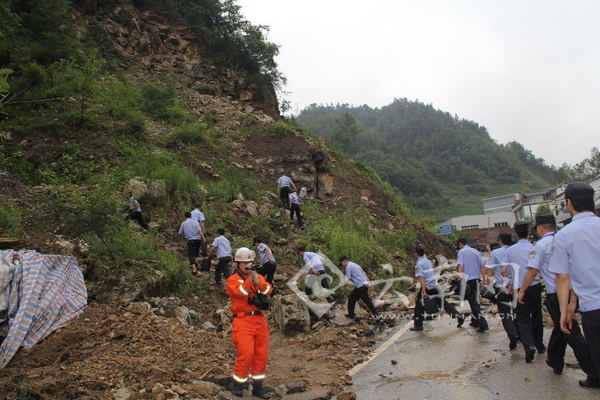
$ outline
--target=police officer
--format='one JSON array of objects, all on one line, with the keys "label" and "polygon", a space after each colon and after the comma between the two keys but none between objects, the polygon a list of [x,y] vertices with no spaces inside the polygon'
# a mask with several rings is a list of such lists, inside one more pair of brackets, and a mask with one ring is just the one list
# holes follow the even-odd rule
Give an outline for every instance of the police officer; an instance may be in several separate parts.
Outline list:
[{"label": "police officer", "polygon": [[485,332],[489,330],[487,321],[481,312],[479,297],[480,293],[479,289],[481,276],[484,269],[484,261],[479,251],[469,246],[466,238],[461,238],[457,240],[458,255],[457,260],[458,268],[458,272],[467,276],[463,279],[466,281],[465,298],[469,303],[472,315],[471,326],[478,327],[480,332]]},{"label": "police officer", "polygon": [[486,267],[490,273],[492,273],[494,277],[495,302],[501,317],[503,327],[509,339],[509,349],[513,351],[516,347],[518,339],[518,331],[514,319],[512,308],[512,297],[507,288],[504,278],[508,276],[508,266],[506,263],[506,251],[512,243],[512,234],[503,231],[498,237],[498,241],[500,246],[492,251],[489,258],[486,263]]},{"label": "police officer", "polygon": [[354,286],[354,290],[349,294],[347,307],[348,311],[347,317],[351,319],[355,319],[355,306],[358,299],[362,299],[365,304],[375,318],[380,316],[368,294],[368,290],[370,283],[368,278],[361,266],[349,260],[347,256],[343,256],[338,259],[340,264],[345,270],[345,276]]},{"label": "police officer", "polygon": [[220,286],[222,274],[227,280],[231,274],[230,270],[231,256],[232,254],[230,241],[225,237],[225,232],[224,228],[219,228],[216,232],[220,235],[214,239],[211,245],[211,247],[215,249],[218,262],[217,266],[215,268],[215,284]]},{"label": "police officer", "polygon": [[290,208],[289,201],[289,196],[292,188],[295,192],[297,189],[291,178],[284,173],[278,180],[278,189],[281,203],[283,208],[288,209]]},{"label": "police officer", "polygon": [[[313,285],[318,281],[322,288],[329,288],[329,281],[326,272],[323,258],[317,253],[306,251],[304,246],[297,247],[297,254],[302,257],[305,265],[309,269],[306,281],[306,288],[307,294],[311,294]],[[317,277],[324,275],[321,279]]]},{"label": "police officer", "polygon": [[256,237],[253,239],[253,243],[256,247],[258,251],[260,260],[262,265],[258,271],[258,273],[264,276],[269,283],[273,284],[274,275],[277,268],[277,265],[275,257],[272,251],[268,245],[259,237]]},{"label": "police officer", "polygon": [[420,286],[416,301],[413,319],[415,325],[409,330],[416,331],[422,331],[425,311],[424,299],[431,298],[438,302],[438,307],[443,308],[453,318],[457,318],[458,322],[457,327],[460,328],[464,322],[464,316],[458,312],[455,306],[445,300],[443,291],[438,282],[438,276],[434,269],[430,260],[425,257],[425,249],[421,247],[417,246],[414,251],[413,256],[416,260],[415,269],[415,277],[418,279]]},{"label": "police officer", "polygon": [[[570,334],[563,333],[560,328],[560,311],[555,283],[556,275],[548,270],[548,266],[553,240],[556,230],[556,223],[554,215],[538,215],[536,219],[535,227],[537,234],[541,239],[536,242],[533,251],[530,255],[527,272],[522,285],[521,290],[527,289],[539,270],[546,285],[546,299],[545,304],[554,326],[548,345],[546,363],[558,375],[562,374],[564,366],[564,356],[567,344],[571,347],[583,371],[587,374],[589,379],[595,379],[594,370],[585,340],[575,320]],[[518,301],[522,303],[526,292],[520,290]]]},{"label": "police officer", "polygon": [[600,369],[600,218],[593,213],[594,205],[594,190],[589,184],[581,183],[570,183],[565,190],[566,205],[569,212],[573,217],[572,222],[563,228],[555,235],[548,270],[552,273],[556,273],[556,289],[560,307],[560,322],[561,330],[567,334],[571,334],[575,329],[575,313],[578,299],[582,318],[583,329],[594,370],[593,378],[588,372],[588,378],[579,382],[580,386],[600,388],[599,373]]},{"label": "police officer", "polygon": [[538,354],[543,354],[546,349],[543,343],[543,332],[541,300],[542,287],[540,283],[539,276],[535,270],[531,282],[527,287],[523,287],[523,284],[527,270],[530,255],[533,250],[533,245],[528,241],[529,229],[529,224],[525,221],[516,221],[513,228],[519,240],[513,245],[508,248],[506,252],[506,262],[510,264],[510,274],[511,278],[508,286],[511,293],[518,291],[521,302],[517,302],[516,309],[516,323],[525,352],[525,362],[532,363],[537,348]]}]

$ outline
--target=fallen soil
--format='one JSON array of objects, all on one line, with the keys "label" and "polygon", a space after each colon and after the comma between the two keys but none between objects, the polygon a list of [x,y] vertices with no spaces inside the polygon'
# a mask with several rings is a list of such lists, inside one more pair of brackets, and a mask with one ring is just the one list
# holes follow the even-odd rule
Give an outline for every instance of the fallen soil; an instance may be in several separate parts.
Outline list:
[{"label": "fallen soil", "polygon": [[[195,381],[221,382],[222,378],[229,375],[235,359],[235,350],[227,332],[213,332],[185,324],[177,319],[156,315],[140,303],[133,303],[129,306],[98,304],[92,305],[70,325],[56,332],[31,349],[22,349],[0,376],[0,399],[113,399],[118,391],[128,387],[132,394],[128,399],[150,399],[165,398],[151,392],[158,382],[166,388],[185,387]],[[328,327],[310,334],[287,338],[278,331],[272,331],[268,384],[273,387],[305,380],[308,390],[323,388],[336,392],[349,382],[346,373],[353,365],[361,361],[373,346],[375,340],[363,336],[358,326],[344,327]],[[199,398],[185,393],[181,398]],[[349,345],[340,346],[342,342]]]}]

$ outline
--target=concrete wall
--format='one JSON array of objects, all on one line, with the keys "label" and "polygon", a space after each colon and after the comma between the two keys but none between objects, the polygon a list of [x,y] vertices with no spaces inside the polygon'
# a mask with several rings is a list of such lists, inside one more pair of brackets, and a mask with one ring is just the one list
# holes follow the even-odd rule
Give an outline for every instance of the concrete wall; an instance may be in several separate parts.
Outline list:
[{"label": "concrete wall", "polygon": [[510,194],[484,199],[480,200],[482,201],[483,211],[485,215],[504,212],[512,212],[512,207],[517,199],[518,198],[517,194]]},{"label": "concrete wall", "polygon": [[487,215],[470,215],[455,217],[440,225],[451,225],[455,226],[455,230],[462,231],[467,230],[491,228],[497,227],[497,225],[505,225],[510,227],[514,224],[515,220],[514,214],[511,212],[504,212],[500,213],[495,213]]}]

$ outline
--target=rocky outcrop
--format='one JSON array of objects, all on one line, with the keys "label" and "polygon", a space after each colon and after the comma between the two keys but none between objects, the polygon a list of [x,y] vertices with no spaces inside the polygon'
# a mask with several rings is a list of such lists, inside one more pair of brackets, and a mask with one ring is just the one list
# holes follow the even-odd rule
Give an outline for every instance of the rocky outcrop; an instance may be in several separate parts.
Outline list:
[{"label": "rocky outcrop", "polygon": [[214,59],[205,49],[204,43],[187,26],[174,22],[160,6],[152,5],[148,2],[121,0],[118,5],[103,5],[96,2],[83,0],[78,5],[79,17],[94,17],[100,20],[100,29],[106,31],[105,35],[121,58],[130,65],[129,70],[174,76],[177,84],[203,95],[227,98],[243,108],[262,111],[272,118],[279,118],[278,102],[273,88],[258,87],[244,72],[225,67]]},{"label": "rocky outcrop", "polygon": [[308,308],[299,297],[294,294],[289,295],[281,296],[277,296],[273,298],[272,309],[271,316],[281,331],[283,331],[285,335],[290,336],[300,332],[310,332],[310,317]]}]

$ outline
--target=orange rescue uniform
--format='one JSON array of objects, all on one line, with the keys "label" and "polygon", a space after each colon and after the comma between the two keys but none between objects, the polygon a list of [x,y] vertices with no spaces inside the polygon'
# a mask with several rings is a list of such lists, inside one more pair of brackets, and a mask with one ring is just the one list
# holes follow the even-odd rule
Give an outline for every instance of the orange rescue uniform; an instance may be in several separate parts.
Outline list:
[{"label": "orange rescue uniform", "polygon": [[[272,285],[265,281],[263,275],[258,275],[259,282],[258,286],[254,285],[250,277],[244,280],[237,272],[227,279],[227,293],[230,297],[232,305],[231,310],[233,314],[232,333],[232,340],[237,349],[237,359],[234,367],[233,378],[238,382],[243,383],[247,381],[249,377],[255,379],[264,379],[269,349],[269,326],[264,311],[253,305],[248,304],[248,297],[258,293],[270,295],[273,289]],[[255,313],[255,315],[244,315],[247,313]]]}]

